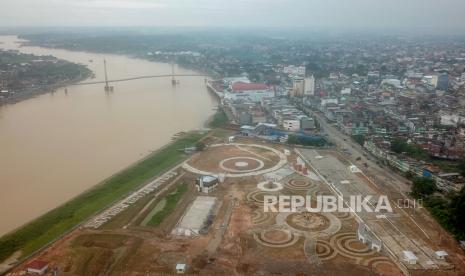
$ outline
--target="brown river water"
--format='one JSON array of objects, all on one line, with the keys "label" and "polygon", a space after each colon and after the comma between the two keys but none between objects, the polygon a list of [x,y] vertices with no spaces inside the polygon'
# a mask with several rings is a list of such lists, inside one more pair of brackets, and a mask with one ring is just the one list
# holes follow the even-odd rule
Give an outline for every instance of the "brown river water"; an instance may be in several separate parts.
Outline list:
[{"label": "brown river water", "polygon": [[[171,141],[172,136],[178,132],[204,128],[205,123],[214,112],[214,108],[217,104],[216,99],[207,91],[203,77],[181,77],[179,86],[173,87],[169,78],[144,79],[115,83],[114,93],[105,93],[103,84],[80,86],[68,86],[67,93],[62,89],[17,103],[0,106],[0,236],[31,220],[77,195]],[[18,38],[14,36],[0,36],[0,48],[17,50],[38,55],[52,55],[58,58],[88,65],[97,77],[91,81],[104,80],[103,59],[107,61],[109,79],[115,79],[146,75],[171,74],[171,68],[169,64],[158,63],[116,55],[91,53],[33,47],[19,47]],[[196,74],[192,71],[176,68],[176,74]]]}]

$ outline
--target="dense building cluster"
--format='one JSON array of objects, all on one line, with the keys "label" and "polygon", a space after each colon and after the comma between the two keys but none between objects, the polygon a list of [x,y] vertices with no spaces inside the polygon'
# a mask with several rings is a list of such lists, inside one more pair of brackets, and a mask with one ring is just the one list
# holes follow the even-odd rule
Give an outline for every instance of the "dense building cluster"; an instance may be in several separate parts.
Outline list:
[{"label": "dense building cluster", "polygon": [[89,76],[91,72],[86,67],[50,56],[37,56],[20,53],[16,51],[0,51],[0,102],[14,99],[18,99],[26,97],[36,93],[48,91],[67,83],[83,79]]},{"label": "dense building cluster", "polygon": [[[245,92],[239,97],[228,97],[227,85],[223,87],[237,123],[241,124],[276,123],[280,129],[297,132],[316,129],[303,127],[302,118],[309,117],[300,110],[320,113],[342,132],[353,137],[368,149],[380,151],[385,155],[389,154],[399,160],[403,172],[415,167],[420,174],[437,174],[454,182],[464,182],[460,175],[464,171],[458,164],[465,156],[465,49],[461,43],[452,39],[436,40],[420,39],[414,42],[400,38],[381,42],[375,40],[356,47],[340,48],[337,43],[320,54],[318,67],[313,66],[313,62],[304,60],[300,63],[288,64],[274,64],[270,67],[275,77],[280,80],[279,85],[264,81],[264,85],[269,85],[274,92],[274,96],[262,92],[260,103],[255,94],[252,101]],[[270,102],[278,105],[281,110],[269,109]],[[246,72],[242,72],[242,78],[249,76]],[[395,147],[398,143],[404,147]],[[353,46],[353,42],[347,44]]]},{"label": "dense building cluster", "polygon": [[[404,162],[422,167],[435,174],[447,174],[455,182],[465,170],[458,165],[459,161],[465,159],[465,48],[462,37],[441,36],[433,37],[379,35],[375,34],[344,34],[333,36],[317,33],[296,33],[277,36],[250,34],[225,34],[147,35],[134,40],[123,36],[108,36],[104,38],[81,36],[77,37],[45,36],[28,36],[32,43],[52,47],[131,54],[152,60],[172,62],[209,73],[218,81],[211,83],[212,88],[221,93],[231,118],[238,124],[254,127],[258,124],[275,124],[277,132],[282,136],[291,133],[318,135],[319,129],[313,111],[323,115],[327,121],[338,127],[343,133],[353,136],[361,144],[394,155]],[[105,40],[103,49],[101,38]]]}]

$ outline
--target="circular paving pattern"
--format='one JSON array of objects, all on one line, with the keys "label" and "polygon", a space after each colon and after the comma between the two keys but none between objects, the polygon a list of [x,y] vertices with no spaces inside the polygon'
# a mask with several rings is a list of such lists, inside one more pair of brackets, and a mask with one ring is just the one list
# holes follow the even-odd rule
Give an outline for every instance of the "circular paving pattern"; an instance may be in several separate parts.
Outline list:
[{"label": "circular paving pattern", "polygon": [[315,184],[311,183],[311,182],[309,179],[299,178],[296,179],[292,179],[290,180],[285,184],[286,188],[299,191],[312,189],[317,187]]},{"label": "circular paving pattern", "polygon": [[255,209],[252,216],[252,222],[256,225],[264,224],[270,222],[273,218],[273,217],[272,213],[268,212],[266,212],[266,213],[259,209]]},{"label": "circular paving pattern", "polygon": [[328,218],[318,213],[303,212],[301,213],[293,213],[289,215],[286,219],[286,223],[293,228],[298,229],[302,231],[320,231],[325,229],[329,227],[329,222]]},{"label": "circular paving pattern", "polygon": [[250,157],[232,157],[223,160],[219,163],[219,167],[223,170],[228,172],[239,173],[244,173],[256,171],[262,169],[265,165],[263,161],[259,159]]},{"label": "circular paving pattern", "polygon": [[362,258],[372,256],[376,254],[376,251],[372,250],[369,245],[361,243],[356,237],[355,233],[351,232],[347,232],[343,233],[339,233],[331,237],[330,243],[333,248],[338,251],[338,253],[346,257],[356,259],[358,264]]},{"label": "circular paving pattern", "polygon": [[267,195],[273,195],[268,192],[259,190],[255,190],[247,194],[246,199],[251,202],[256,204],[257,205],[262,206],[264,202],[264,196]]},{"label": "circular paving pattern", "polygon": [[349,212],[333,212],[332,214],[336,216],[338,218],[342,220],[347,220],[352,219],[352,214]]},{"label": "circular paving pattern", "polygon": [[[208,149],[217,149],[218,153],[221,147],[235,147],[259,157],[255,158],[246,156],[238,156],[227,158],[217,162],[212,169],[205,169],[207,166],[202,166],[196,167],[195,162],[199,165],[204,162],[201,160],[194,161],[194,164],[191,164],[192,158],[183,163],[182,167],[189,172],[202,175],[217,175],[221,173],[228,172],[223,175],[226,177],[243,177],[256,176],[272,172],[277,170],[284,166],[287,162],[287,157],[280,151],[271,147],[258,144],[250,144],[231,143],[227,144],[217,144],[209,146]],[[270,153],[275,154],[274,161],[271,161],[269,155]],[[267,155],[263,155],[263,158],[260,158],[263,151],[268,151]],[[269,160],[265,166],[265,162],[259,159]],[[249,148],[253,148],[253,152]],[[225,150],[226,153],[229,150]]]},{"label": "circular paving pattern", "polygon": [[303,213],[279,213],[276,217],[276,225],[282,225],[294,232],[304,236],[308,238],[312,238],[325,237],[330,236],[338,232],[341,228],[341,221],[337,217],[330,213],[314,213],[307,212]]},{"label": "circular paving pattern", "polygon": [[295,244],[298,241],[299,237],[295,235],[289,230],[276,227],[271,227],[271,228],[263,230],[257,233],[254,233],[254,239],[259,243],[263,245],[268,247],[281,248],[291,246]]},{"label": "circular paving pattern", "polygon": [[315,250],[318,257],[321,261],[325,261],[334,258],[337,254],[337,253],[331,246],[327,241],[319,240],[318,240],[316,244],[316,246]]},{"label": "circular paving pattern", "polygon": [[374,257],[363,261],[362,265],[368,266],[374,269],[380,268],[384,268],[395,269],[396,267],[396,265],[388,258],[383,256],[381,257]]},{"label": "circular paving pattern", "polygon": [[278,182],[264,181],[257,184],[257,188],[261,190],[261,191],[274,192],[278,191],[283,189],[283,185],[280,183]]},{"label": "circular paving pattern", "polygon": [[334,195],[334,194],[327,190],[315,189],[313,190],[312,191],[312,197],[317,198],[318,196],[333,195]]}]

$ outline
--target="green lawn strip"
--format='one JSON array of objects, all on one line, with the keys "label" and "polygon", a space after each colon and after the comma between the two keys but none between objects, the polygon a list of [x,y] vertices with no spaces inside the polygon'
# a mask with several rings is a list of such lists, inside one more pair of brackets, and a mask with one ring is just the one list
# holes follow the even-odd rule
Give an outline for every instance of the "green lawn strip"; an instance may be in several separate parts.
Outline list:
[{"label": "green lawn strip", "polygon": [[185,157],[181,150],[185,147],[192,146],[205,135],[198,133],[190,133],[179,139],[136,164],[109,178],[99,185],[82,194],[31,222],[0,238],[0,261],[5,259],[18,250],[22,250],[22,257],[27,256],[53,240],[81,222],[112,203],[120,199],[158,174],[170,168],[184,159]]},{"label": "green lawn strip", "polygon": [[166,198],[163,198],[163,199],[156,204],[156,205],[144,219],[141,224],[141,226],[146,226],[149,221],[151,220],[154,215],[161,211],[165,207],[166,203]]},{"label": "green lawn strip", "polygon": [[178,202],[184,194],[188,189],[186,184],[182,184],[173,192],[169,194],[165,197],[166,201],[166,203],[164,207],[158,212],[149,220],[148,225],[153,226],[158,226],[176,207]]}]

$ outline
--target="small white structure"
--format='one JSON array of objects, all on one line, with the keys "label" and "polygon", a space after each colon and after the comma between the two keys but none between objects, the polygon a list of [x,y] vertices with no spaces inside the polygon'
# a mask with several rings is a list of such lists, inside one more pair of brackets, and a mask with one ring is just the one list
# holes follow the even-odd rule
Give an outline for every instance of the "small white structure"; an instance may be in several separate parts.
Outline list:
[{"label": "small white structure", "polygon": [[284,153],[286,156],[290,156],[291,154],[290,150],[286,149],[284,149]]},{"label": "small white structure", "polygon": [[418,258],[412,251],[403,251],[404,261],[411,265],[417,264]]},{"label": "small white structure", "polygon": [[350,95],[351,93],[351,88],[345,88],[341,90],[340,93],[342,95]]},{"label": "small white structure", "polygon": [[226,177],[224,173],[220,173],[218,176],[219,182],[222,183],[225,181]]},{"label": "small white structure", "polygon": [[357,166],[353,165],[351,165],[350,167],[349,165],[349,170],[353,173],[360,173],[361,171]]},{"label": "small white structure", "polygon": [[438,251],[436,251],[435,254],[436,258],[440,260],[444,260],[448,255],[448,253],[446,251],[442,250]]},{"label": "small white structure", "polygon": [[28,273],[32,273],[34,274],[43,275],[47,270],[49,265],[48,262],[43,261],[39,260],[34,260],[27,264],[27,269],[26,269]]},{"label": "small white structure", "polygon": [[219,181],[218,177],[212,176],[200,176],[196,181],[196,186],[198,191],[204,193],[209,193],[215,190],[218,185]]},{"label": "small white structure", "polygon": [[378,252],[380,252],[382,248],[382,241],[375,236],[374,235],[368,227],[363,223],[359,223],[358,229],[357,232],[357,236],[358,240],[362,242],[364,244],[369,244],[371,250],[375,250]]},{"label": "small white structure", "polygon": [[186,264],[181,263],[177,263],[179,264],[176,264],[176,273],[179,274],[184,274],[186,270]]},{"label": "small white structure", "polygon": [[185,148],[184,149],[184,153],[187,154],[192,154],[196,152],[197,150],[197,148],[195,147],[187,147]]},{"label": "small white structure", "polygon": [[228,143],[233,143],[235,139],[235,136],[229,136],[228,141],[230,142]]}]

